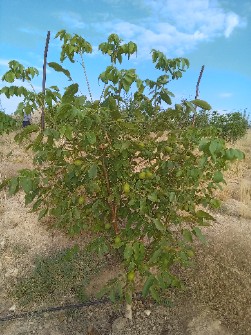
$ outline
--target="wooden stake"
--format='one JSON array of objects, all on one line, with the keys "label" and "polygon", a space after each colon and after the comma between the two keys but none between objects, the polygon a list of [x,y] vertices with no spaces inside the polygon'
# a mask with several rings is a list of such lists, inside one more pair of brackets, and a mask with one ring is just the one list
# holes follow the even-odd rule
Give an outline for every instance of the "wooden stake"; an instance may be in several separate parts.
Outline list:
[{"label": "wooden stake", "polygon": [[[43,73],[42,85],[42,89],[43,97],[45,96],[45,92],[46,74],[46,70],[47,58],[48,48],[50,37],[50,31],[48,31],[46,41],[44,53]],[[41,117],[41,130],[44,130],[45,128],[45,103],[43,98],[42,108]]]},{"label": "wooden stake", "polygon": [[[205,67],[204,64],[201,68],[201,69],[198,79],[196,87],[196,93],[195,98],[196,100],[199,96],[199,87],[200,83],[203,73]],[[192,121],[193,126],[195,122],[195,113],[194,113]]]}]

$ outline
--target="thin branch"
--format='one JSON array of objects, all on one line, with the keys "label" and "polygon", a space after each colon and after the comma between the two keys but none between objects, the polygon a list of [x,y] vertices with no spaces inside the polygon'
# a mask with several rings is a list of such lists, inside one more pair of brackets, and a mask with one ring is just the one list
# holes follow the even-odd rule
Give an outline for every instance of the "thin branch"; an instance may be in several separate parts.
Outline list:
[{"label": "thin branch", "polygon": [[[44,55],[43,71],[42,88],[43,97],[45,97],[45,92],[46,74],[46,68],[47,58],[48,48],[50,37],[50,31],[48,31],[47,35],[45,48]],[[44,130],[45,128],[45,103],[43,98],[42,108],[41,117],[41,130]]]},{"label": "thin branch", "polygon": [[86,69],[84,60],[83,55],[81,52],[80,57],[81,55],[81,60],[82,64],[81,62],[84,72],[85,78],[87,85],[88,92],[90,97],[91,103],[93,103],[93,100],[91,91],[89,82]]}]

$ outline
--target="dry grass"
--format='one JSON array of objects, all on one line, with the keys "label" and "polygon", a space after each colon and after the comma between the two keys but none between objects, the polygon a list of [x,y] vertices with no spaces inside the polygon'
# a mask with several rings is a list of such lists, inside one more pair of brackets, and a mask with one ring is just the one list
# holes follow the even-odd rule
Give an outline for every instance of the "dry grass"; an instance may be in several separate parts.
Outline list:
[{"label": "dry grass", "polygon": [[245,159],[242,161],[238,161],[234,163],[231,167],[225,174],[225,179],[227,184],[222,191],[218,192],[219,198],[224,202],[229,202],[233,199],[239,202],[238,210],[240,215],[245,218],[251,218],[251,130],[249,130],[246,136],[240,140],[235,143],[233,147],[239,149],[245,153]]},{"label": "dry grass", "polygon": [[240,185],[240,199],[244,206],[241,206],[240,211],[241,216],[246,218],[250,218],[251,220],[251,180],[243,179]]}]

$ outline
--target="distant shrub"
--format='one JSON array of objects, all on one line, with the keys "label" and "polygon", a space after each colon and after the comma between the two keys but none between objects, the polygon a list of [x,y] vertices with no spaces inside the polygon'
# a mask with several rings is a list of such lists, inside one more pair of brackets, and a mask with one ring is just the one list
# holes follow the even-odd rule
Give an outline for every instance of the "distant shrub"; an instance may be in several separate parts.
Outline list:
[{"label": "distant shrub", "polygon": [[220,115],[216,112],[212,117],[210,121],[211,124],[217,127],[219,132],[219,136],[229,142],[234,142],[241,138],[246,134],[249,127],[249,124],[248,119],[245,113],[235,112],[231,113]]},{"label": "distant shrub", "polygon": [[[211,127],[219,137],[229,142],[233,143],[244,136],[247,132],[249,125],[248,116],[244,110],[244,113],[238,112],[233,112],[224,114],[220,114],[217,111],[209,112],[205,110],[200,110],[196,115],[194,126],[200,128]],[[191,124],[191,115],[187,121],[183,119],[183,123],[187,124]]]},{"label": "distant shrub", "polygon": [[18,121],[14,119],[14,118],[9,115],[5,114],[4,112],[0,111],[0,135],[2,135],[4,133],[8,133],[16,129],[18,125]]}]

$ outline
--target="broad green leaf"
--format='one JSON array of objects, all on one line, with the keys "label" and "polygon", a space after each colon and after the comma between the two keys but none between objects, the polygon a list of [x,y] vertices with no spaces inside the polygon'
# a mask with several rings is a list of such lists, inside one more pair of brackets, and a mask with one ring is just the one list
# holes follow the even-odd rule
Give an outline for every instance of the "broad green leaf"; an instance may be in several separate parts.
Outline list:
[{"label": "broad green leaf", "polygon": [[159,219],[153,219],[153,221],[155,225],[156,228],[160,231],[165,231],[166,229],[164,225],[163,225]]},{"label": "broad green leaf", "polygon": [[68,78],[70,80],[71,80],[71,76],[69,71],[66,69],[65,69],[59,64],[55,62],[51,62],[47,64],[49,65],[48,66],[54,69],[55,71],[64,73]]},{"label": "broad green leaf", "polygon": [[89,143],[90,144],[92,145],[96,143],[96,136],[94,132],[87,132],[86,135],[87,139]]},{"label": "broad green leaf", "polygon": [[73,84],[67,87],[63,96],[62,97],[62,101],[63,103],[72,101],[74,96],[78,91],[79,85],[76,83]]},{"label": "broad green leaf", "polygon": [[223,143],[221,141],[217,140],[213,140],[210,142],[209,149],[210,152],[213,156],[216,152],[217,153],[221,152],[224,147]]},{"label": "broad green leaf", "polygon": [[9,193],[10,195],[14,195],[18,190],[19,184],[19,179],[18,177],[14,177],[16,178],[12,178],[10,181],[9,186]]},{"label": "broad green leaf", "polygon": [[20,177],[19,182],[20,186],[22,187],[26,194],[27,193],[28,193],[32,191],[33,187],[33,183],[31,178],[29,177]]},{"label": "broad green leaf", "polygon": [[172,103],[172,101],[169,95],[170,94],[168,94],[165,92],[161,92],[160,95],[160,97],[163,101],[169,105],[173,104]]},{"label": "broad green leaf", "polygon": [[150,275],[147,279],[145,283],[143,288],[142,293],[143,298],[147,298],[146,297],[148,294],[151,287],[154,283],[155,281],[155,277],[152,275]]},{"label": "broad green leaf", "polygon": [[183,234],[184,239],[188,242],[193,242],[192,234],[190,230],[186,229],[183,229],[182,236]]},{"label": "broad green leaf", "polygon": [[37,195],[38,194],[38,190],[33,190],[35,191],[26,194],[25,197],[25,204],[26,206],[32,202]]},{"label": "broad green leaf", "polygon": [[90,168],[88,172],[89,178],[91,179],[95,179],[97,176],[97,164],[93,164]]},{"label": "broad green leaf", "polygon": [[146,199],[145,198],[141,198],[143,199],[140,199],[140,212],[142,213],[146,213],[147,211]]},{"label": "broad green leaf", "polygon": [[133,244],[134,258],[136,262],[138,262],[142,259],[144,258],[144,254],[145,250],[144,246],[140,241],[139,243],[138,241]]},{"label": "broad green leaf", "polygon": [[232,152],[234,156],[235,159],[241,160],[245,158],[245,154],[241,151],[237,149],[229,149],[233,151]]},{"label": "broad green leaf", "polygon": [[196,235],[199,240],[204,243],[206,242],[206,238],[205,237],[202,233],[199,227],[194,227],[193,230],[194,235]]},{"label": "broad green leaf", "polygon": [[131,55],[136,52],[137,52],[137,46],[134,42],[130,41],[128,44],[128,51],[129,55]]},{"label": "broad green leaf", "polygon": [[210,202],[210,205],[214,208],[218,208],[222,205],[221,204],[220,200],[216,199],[212,199]]},{"label": "broad green leaf", "polygon": [[196,111],[195,107],[194,106],[191,102],[187,101],[184,102],[184,103],[186,106],[188,111],[191,112],[195,113]]},{"label": "broad green leaf", "polygon": [[176,197],[175,192],[170,192],[169,198],[170,202],[173,202],[174,201]]},{"label": "broad green leaf", "polygon": [[194,99],[196,100],[192,100],[191,103],[195,104],[194,105],[199,107],[205,110],[211,110],[212,108],[206,101],[198,99]]},{"label": "broad green leaf", "polygon": [[215,183],[219,183],[224,181],[224,179],[223,175],[221,171],[217,171],[214,173],[213,180]]},{"label": "broad green leaf", "polygon": [[119,298],[120,299],[124,298],[123,297],[123,288],[120,281],[119,281],[116,286],[116,291]]},{"label": "broad green leaf", "polygon": [[71,126],[69,125],[65,125],[64,133],[65,137],[69,140],[72,140],[73,136],[73,130]]},{"label": "broad green leaf", "polygon": [[48,210],[48,208],[45,208],[41,210],[38,217],[38,220],[40,220],[47,214]]},{"label": "broad green leaf", "polygon": [[151,193],[153,194],[148,195],[148,199],[153,202],[158,202],[158,198],[156,193]]},{"label": "broad green leaf", "polygon": [[153,299],[158,302],[160,301],[160,296],[157,290],[152,286],[150,289],[150,293]]},{"label": "broad green leaf", "polygon": [[42,203],[42,199],[40,199],[36,201],[33,205],[32,210],[35,211],[39,208]]},{"label": "broad green leaf", "polygon": [[114,304],[116,301],[116,293],[113,287],[112,287],[109,294],[109,298]]},{"label": "broad green leaf", "polygon": [[153,254],[149,261],[150,264],[153,264],[157,262],[159,258],[159,257],[162,253],[162,249],[160,248],[156,250]]},{"label": "broad green leaf", "polygon": [[3,80],[7,82],[11,82],[10,83],[14,82],[15,78],[16,78],[15,73],[11,72],[13,71],[9,71],[2,77],[2,81]]},{"label": "broad green leaf", "polygon": [[133,248],[131,244],[127,243],[124,250],[124,259],[126,259],[128,261],[131,257],[133,253]]},{"label": "broad green leaf", "polygon": [[196,213],[196,215],[198,218],[202,218],[208,220],[215,220],[213,216],[212,216],[208,213],[202,210],[198,210]]}]

